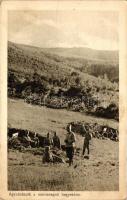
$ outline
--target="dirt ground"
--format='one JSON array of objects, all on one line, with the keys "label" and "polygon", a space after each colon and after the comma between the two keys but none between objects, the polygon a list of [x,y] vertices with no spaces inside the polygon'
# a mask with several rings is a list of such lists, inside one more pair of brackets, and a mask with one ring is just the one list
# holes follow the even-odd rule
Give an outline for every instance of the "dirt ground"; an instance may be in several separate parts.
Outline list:
[{"label": "dirt ground", "polygon": [[[119,190],[119,161],[118,157],[119,153],[119,143],[108,140],[101,140],[92,138],[90,146],[90,159],[88,160],[81,158],[81,150],[79,156],[75,154],[74,161],[74,165],[69,168],[67,163],[63,164],[42,164],[42,156],[38,155],[33,155],[32,151],[20,152],[16,150],[9,150],[8,157],[8,190],[51,190],[61,190],[94,191],[113,191]],[[85,115],[80,113],[72,112],[64,110],[57,110],[36,106],[32,106],[25,103],[21,100],[15,100],[9,99],[8,104],[8,122],[9,126],[17,128],[27,129],[38,132],[44,135],[48,132],[46,131],[56,130],[62,141],[64,140],[66,132],[65,128],[67,124],[72,121],[76,121],[97,122],[101,124],[108,125],[115,128],[119,126],[117,122],[104,119],[100,119]],[[76,145],[82,149],[83,139],[80,135],[76,135],[77,141]]]}]

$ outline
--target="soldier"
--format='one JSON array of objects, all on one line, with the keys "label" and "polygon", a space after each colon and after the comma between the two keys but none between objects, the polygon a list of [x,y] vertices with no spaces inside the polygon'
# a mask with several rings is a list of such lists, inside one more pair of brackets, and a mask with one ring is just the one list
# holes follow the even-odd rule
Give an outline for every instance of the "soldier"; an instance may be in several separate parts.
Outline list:
[{"label": "soldier", "polygon": [[45,146],[51,146],[53,143],[51,137],[50,139],[50,135],[51,134],[47,133],[47,137],[45,139]]},{"label": "soldier", "polygon": [[69,160],[69,165],[70,167],[73,163],[74,149],[75,144],[76,140],[75,135],[72,131],[71,128],[71,124],[67,133],[65,141],[66,147],[66,153]]},{"label": "soldier", "polygon": [[53,158],[51,153],[50,148],[49,146],[46,146],[44,150],[43,157],[42,158],[42,162],[45,163],[53,162]]},{"label": "soldier", "polygon": [[39,141],[38,134],[36,133],[34,133],[33,142],[34,140],[34,145],[35,147],[39,147]]},{"label": "soldier", "polygon": [[85,135],[84,139],[83,150],[82,155],[84,156],[86,148],[87,150],[88,156],[90,152],[89,147],[89,141],[91,140],[91,136],[89,132],[89,128],[87,125],[86,128],[83,124],[84,132],[84,137]]},{"label": "soldier", "polygon": [[53,139],[53,145],[54,149],[55,147],[59,149],[60,149],[61,145],[60,144],[60,140],[58,136],[57,137],[56,132],[54,132],[54,135],[52,141]]}]

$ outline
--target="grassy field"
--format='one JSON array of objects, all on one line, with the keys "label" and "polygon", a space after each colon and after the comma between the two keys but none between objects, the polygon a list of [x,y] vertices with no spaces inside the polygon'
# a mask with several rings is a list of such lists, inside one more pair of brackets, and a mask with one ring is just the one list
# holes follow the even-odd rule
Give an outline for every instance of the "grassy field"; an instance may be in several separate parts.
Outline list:
[{"label": "grassy field", "polygon": [[[77,167],[68,167],[68,164],[42,164],[42,157],[39,155],[34,155],[31,151],[21,152],[14,150],[9,150],[8,157],[8,189],[11,190],[75,190],[80,191],[84,190],[89,191],[110,191],[119,189],[118,181],[119,173],[118,153],[119,147],[118,142],[114,142],[110,140],[106,140],[92,139],[90,146],[90,159],[88,160],[81,158],[81,155],[75,155],[74,166],[77,165]],[[66,132],[65,128],[68,123],[73,121],[77,121],[96,122],[102,124],[108,125],[115,128],[119,126],[117,122],[104,119],[100,119],[85,115],[80,113],[72,112],[64,110],[55,110],[37,106],[29,105],[25,103],[21,100],[15,100],[9,99],[8,104],[8,122],[9,126],[18,128],[27,129],[41,133],[42,135],[46,135],[47,131],[55,130],[60,137],[62,142],[64,140]],[[77,141],[76,145],[81,148],[83,143],[83,139],[80,135],[76,135]]]}]

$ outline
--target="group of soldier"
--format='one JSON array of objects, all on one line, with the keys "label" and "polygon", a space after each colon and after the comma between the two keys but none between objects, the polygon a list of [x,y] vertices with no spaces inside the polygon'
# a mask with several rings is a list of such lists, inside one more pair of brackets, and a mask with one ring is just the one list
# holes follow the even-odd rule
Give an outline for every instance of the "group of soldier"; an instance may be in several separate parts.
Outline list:
[{"label": "group of soldier", "polygon": [[[76,140],[75,134],[72,130],[72,126],[70,125],[64,140],[65,144],[66,155],[68,159],[69,166],[71,166],[73,163],[73,159],[75,151],[76,144],[75,146]],[[61,149],[61,144],[60,139],[57,135],[56,132],[54,132],[54,136],[51,138],[50,139],[50,134],[48,133],[46,138],[45,141],[45,150],[43,156],[43,162],[50,161],[50,150],[51,146],[54,148]],[[90,151],[89,153],[89,142],[91,139],[91,135],[90,135],[88,127],[85,127],[84,125],[84,133],[85,131],[84,139],[82,155],[83,157],[87,148],[87,152],[89,156]]]},{"label": "group of soldier", "polygon": [[[56,132],[54,132],[52,138],[49,132],[45,137],[38,134],[34,132],[31,132],[27,130],[18,130],[14,133],[13,134],[14,130],[10,130],[9,132],[12,139],[8,141],[12,141],[13,143],[13,139],[16,138],[20,139],[20,142],[27,146],[32,147],[44,147],[43,160],[43,162],[52,162],[53,156],[56,157],[54,158],[58,160],[62,159],[56,155],[58,155],[57,153],[60,152],[61,150],[65,150],[66,152],[66,156],[68,159],[69,166],[71,166],[73,164],[73,160],[76,149],[77,151],[76,144],[76,138],[75,134],[72,129],[72,124],[70,124],[67,129],[67,132],[64,140],[64,144],[63,146],[63,142],[61,146],[61,141],[59,137]],[[104,127],[102,131],[100,133],[97,131],[91,131],[90,126],[85,124],[84,126],[83,124],[83,133],[84,139],[82,150],[82,156],[85,158],[89,159],[89,152],[90,154],[89,144],[92,137],[98,137],[103,139],[105,137],[109,138],[113,140],[118,141],[118,132],[116,129],[113,133],[113,130],[108,131],[107,127]],[[51,152],[55,152],[56,154],[54,156]],[[86,151],[87,149],[87,155],[85,155]],[[12,145],[12,143],[9,144]],[[51,154],[53,155],[52,157]]]}]

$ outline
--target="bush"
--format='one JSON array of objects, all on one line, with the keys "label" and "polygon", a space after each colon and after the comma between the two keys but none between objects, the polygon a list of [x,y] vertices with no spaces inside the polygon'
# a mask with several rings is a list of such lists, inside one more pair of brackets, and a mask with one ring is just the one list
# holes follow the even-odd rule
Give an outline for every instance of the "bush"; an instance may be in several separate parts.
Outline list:
[{"label": "bush", "polygon": [[106,111],[106,117],[111,118],[113,118],[118,120],[119,118],[119,110],[116,104],[114,103],[112,103],[107,107],[105,113]]},{"label": "bush", "polygon": [[110,105],[106,107],[108,108],[98,107],[96,108],[95,115],[99,117],[106,117],[107,118],[119,120],[119,110],[116,104],[114,103],[110,103],[112,104],[108,104]]},{"label": "bush", "polygon": [[81,96],[81,88],[79,87],[75,87],[71,86],[66,93],[66,95],[72,97],[77,96]]}]

